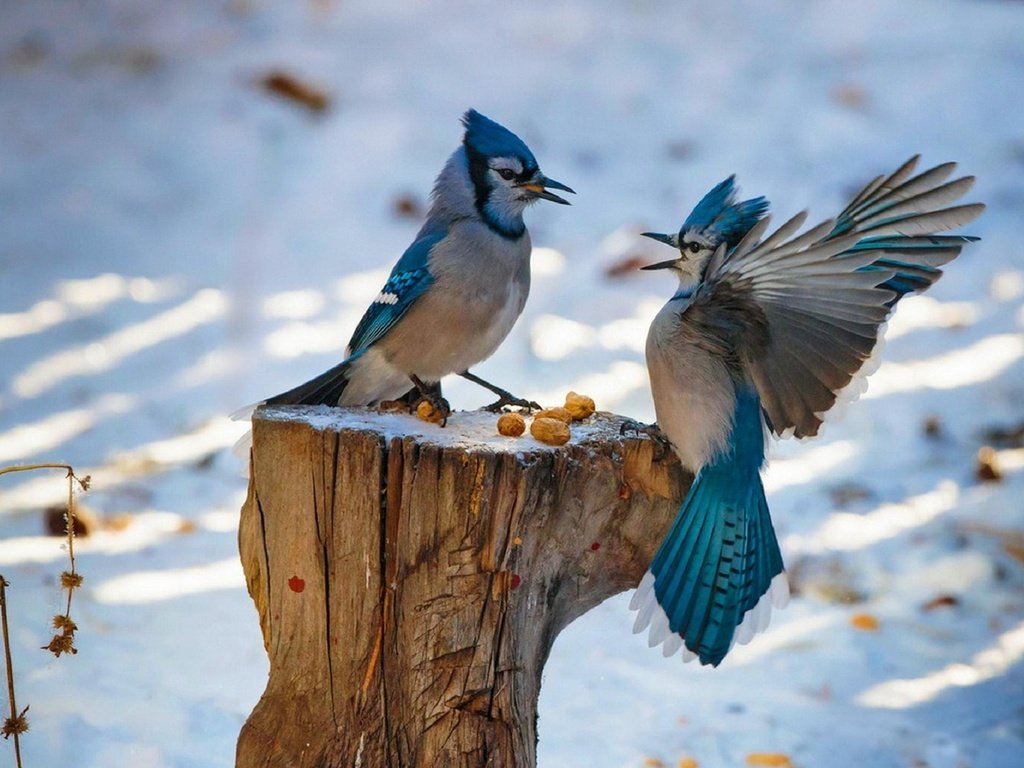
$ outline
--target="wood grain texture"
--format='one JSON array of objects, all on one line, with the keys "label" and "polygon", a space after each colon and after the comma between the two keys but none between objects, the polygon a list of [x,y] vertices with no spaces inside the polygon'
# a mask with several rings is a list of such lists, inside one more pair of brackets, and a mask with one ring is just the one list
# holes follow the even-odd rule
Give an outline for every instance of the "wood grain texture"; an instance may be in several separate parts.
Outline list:
[{"label": "wood grain texture", "polygon": [[536,714],[542,669],[555,638],[571,621],[610,596],[636,585],[673,518],[690,479],[671,455],[662,456],[646,437],[619,437],[620,417],[600,413],[575,426],[572,441],[556,449],[527,438],[498,438],[493,414],[454,413],[445,430],[402,416],[331,408],[261,408],[254,417],[249,493],[242,509],[239,541],[248,588],[256,606],[270,662],[268,687],[238,737],[237,764],[240,768],[351,766],[442,766],[522,768],[535,766]]}]

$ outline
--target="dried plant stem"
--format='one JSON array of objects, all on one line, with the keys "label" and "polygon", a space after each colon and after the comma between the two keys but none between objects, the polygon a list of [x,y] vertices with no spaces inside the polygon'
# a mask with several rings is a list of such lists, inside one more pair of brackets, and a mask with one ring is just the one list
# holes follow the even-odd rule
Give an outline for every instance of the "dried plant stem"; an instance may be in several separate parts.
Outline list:
[{"label": "dried plant stem", "polygon": [[[72,469],[68,467],[68,496],[66,518],[66,531],[68,546],[68,553],[70,565],[70,572],[73,576],[77,576],[74,549],[74,530],[75,526],[74,493],[73,484],[75,477]],[[70,618],[72,595],[74,590],[74,586],[68,586],[67,591],[67,599],[65,617]]]},{"label": "dried plant stem", "polygon": [[[59,463],[39,463],[12,466],[0,468],[0,476],[12,473],[48,469],[61,469],[65,471],[68,483],[66,518],[66,529],[70,570],[61,573],[61,584],[67,591],[66,612],[53,618],[54,627],[59,631],[45,648],[59,657],[61,653],[76,653],[73,642],[77,627],[70,617],[73,590],[82,584],[82,577],[77,573],[74,551],[75,513],[74,508],[74,483],[78,483],[83,490],[87,490],[91,481],[89,477],[77,478],[71,465]],[[28,710],[27,705],[19,714],[16,702],[7,613],[6,588],[9,583],[0,575],[0,622],[2,626],[10,710],[10,717],[4,720],[2,731],[4,738],[13,736],[17,768],[22,768],[20,745],[20,735],[29,729],[25,715]]]},{"label": "dried plant stem", "polygon": [[78,625],[70,618],[73,593],[82,583],[83,577],[77,573],[74,551],[75,524],[76,520],[74,506],[74,483],[78,483],[82,490],[88,490],[91,480],[89,476],[77,478],[71,465],[60,463],[39,463],[0,468],[0,476],[10,473],[46,469],[60,469],[65,470],[68,483],[66,518],[66,532],[70,569],[61,573],[60,580],[62,588],[67,590],[66,611],[53,617],[53,627],[59,631],[53,637],[48,645],[42,647],[58,657],[63,653],[77,653],[74,644],[74,635]]},{"label": "dried plant stem", "polygon": [[[72,635],[74,626],[70,618],[73,591],[82,583],[82,577],[77,573],[74,549],[75,514],[74,507],[74,485],[76,481],[83,490],[88,490],[91,477],[77,478],[71,465],[60,463],[37,463],[0,468],[0,476],[10,473],[48,469],[63,469],[67,472],[68,488],[66,519],[66,530],[70,570],[61,574],[61,584],[67,591],[66,611],[63,615],[64,622],[55,622],[59,628],[69,628]],[[68,640],[60,644],[64,651],[74,652],[73,647]],[[59,656],[59,652],[52,644],[46,647]]]},{"label": "dried plant stem", "polygon": [[0,468],[0,475],[17,472],[38,470],[43,469],[64,469],[69,473],[69,477],[73,477],[73,466],[59,463],[41,463],[37,464],[17,465]]},{"label": "dried plant stem", "polygon": [[0,620],[2,627],[10,711],[10,717],[5,724],[4,733],[8,731],[7,725],[11,723],[10,733],[13,737],[17,768],[22,768],[22,763],[20,749],[20,735],[21,729],[14,725],[19,721],[24,722],[24,715],[27,709],[19,714],[17,708],[14,684],[12,659],[10,646],[7,611],[6,588],[8,584],[1,574],[0,576]]}]

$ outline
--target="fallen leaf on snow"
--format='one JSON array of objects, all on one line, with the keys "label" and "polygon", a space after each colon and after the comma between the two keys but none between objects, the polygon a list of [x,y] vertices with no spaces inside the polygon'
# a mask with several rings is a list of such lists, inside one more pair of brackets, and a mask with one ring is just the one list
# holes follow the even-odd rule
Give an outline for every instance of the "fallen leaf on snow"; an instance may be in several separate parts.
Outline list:
[{"label": "fallen leaf on snow", "polygon": [[955,595],[947,594],[941,594],[926,602],[922,607],[922,610],[931,611],[941,607],[954,607],[960,604],[960,600]]},{"label": "fallen leaf on snow", "polygon": [[626,256],[612,263],[605,268],[605,277],[615,278],[634,273],[651,261],[638,255],[632,255]]},{"label": "fallen leaf on snow", "polygon": [[850,619],[850,624],[855,628],[864,631],[877,631],[880,626],[879,620],[871,614],[862,613],[860,614],[854,614]]},{"label": "fallen leaf on snow", "polygon": [[747,755],[746,760],[747,764],[753,766],[772,766],[780,768],[792,768],[793,765],[789,757],[783,753],[763,753],[755,752]]},{"label": "fallen leaf on snow", "polygon": [[321,89],[284,72],[274,71],[264,76],[261,81],[262,87],[269,92],[316,113],[323,113],[328,109],[330,102],[328,95]]},{"label": "fallen leaf on snow", "polygon": [[978,450],[975,473],[977,479],[983,482],[997,482],[1003,480],[1003,473],[999,465],[996,452],[991,446],[984,446]]}]

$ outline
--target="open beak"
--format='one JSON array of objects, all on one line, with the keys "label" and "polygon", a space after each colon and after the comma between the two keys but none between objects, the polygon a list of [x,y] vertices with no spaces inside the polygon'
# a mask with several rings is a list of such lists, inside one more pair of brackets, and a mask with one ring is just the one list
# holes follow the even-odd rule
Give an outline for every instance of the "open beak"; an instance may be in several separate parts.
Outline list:
[{"label": "open beak", "polygon": [[[677,235],[643,232],[641,235],[655,240],[677,249],[678,243]],[[677,258],[641,267],[644,270],[658,270],[672,268],[678,263],[679,259]]]},{"label": "open beak", "polygon": [[569,201],[549,191],[549,189],[556,189],[575,194],[574,190],[563,184],[547,177],[538,172],[529,182],[524,183],[519,186],[533,194],[534,197],[566,205],[571,205]]},{"label": "open beak", "polygon": [[668,269],[674,267],[679,262],[678,258],[669,260],[641,267],[642,270],[657,270]]}]

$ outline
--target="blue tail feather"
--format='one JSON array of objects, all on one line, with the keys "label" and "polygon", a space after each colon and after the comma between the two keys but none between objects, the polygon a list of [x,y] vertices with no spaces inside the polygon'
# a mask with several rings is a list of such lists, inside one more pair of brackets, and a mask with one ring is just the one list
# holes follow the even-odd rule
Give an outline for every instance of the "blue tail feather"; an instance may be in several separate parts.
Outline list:
[{"label": "blue tail feather", "polygon": [[700,471],[651,565],[656,599],[667,617],[670,629],[683,637],[686,646],[706,664],[719,665],[730,648],[736,628],[769,588],[773,578],[783,570],[782,558],[770,519],[759,472],[764,460],[763,428],[758,397],[751,389],[739,392],[729,448]]}]

